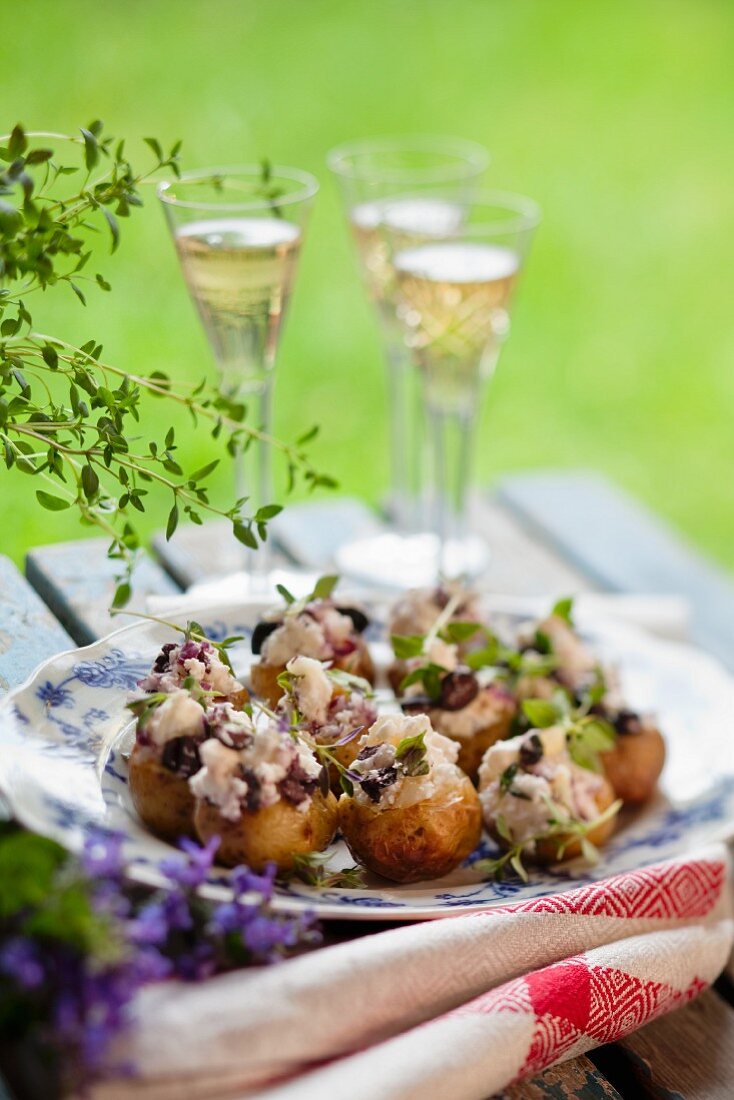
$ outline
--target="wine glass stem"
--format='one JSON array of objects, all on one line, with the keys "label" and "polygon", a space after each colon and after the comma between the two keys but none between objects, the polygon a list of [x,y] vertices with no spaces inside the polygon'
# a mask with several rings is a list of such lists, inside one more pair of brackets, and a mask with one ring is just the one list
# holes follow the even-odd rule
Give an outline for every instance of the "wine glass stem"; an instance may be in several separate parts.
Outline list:
[{"label": "wine glass stem", "polygon": [[427,434],[426,443],[430,524],[439,541],[438,573],[445,575],[447,541],[463,539],[467,533],[467,502],[476,415],[476,402],[472,402],[470,408],[446,409],[428,401],[426,405]]},{"label": "wine glass stem", "polygon": [[[237,451],[234,461],[235,490],[237,499],[248,498],[243,507],[243,512],[252,516],[261,506],[272,502],[272,474],[270,446],[259,440],[252,443],[245,453]],[[248,420],[267,435],[271,432],[272,398],[272,378],[268,377],[255,389],[243,394],[241,399],[248,405]],[[269,538],[255,551],[245,550],[244,563],[255,587],[261,581],[264,588],[272,564],[271,543]]]}]

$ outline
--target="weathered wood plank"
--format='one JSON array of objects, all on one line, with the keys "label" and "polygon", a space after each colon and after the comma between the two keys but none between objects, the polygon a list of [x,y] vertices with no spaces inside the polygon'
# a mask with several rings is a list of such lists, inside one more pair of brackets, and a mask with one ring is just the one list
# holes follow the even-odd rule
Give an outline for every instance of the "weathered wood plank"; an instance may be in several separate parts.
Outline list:
[{"label": "weathered wood plank", "polygon": [[74,641],[53,616],[12,562],[7,557],[0,557],[0,695],[23,682],[40,662],[56,653],[73,647]]},{"label": "weathered wood plank", "polygon": [[682,537],[600,476],[583,472],[545,472],[509,477],[499,487],[499,498],[525,525],[529,532],[542,538],[602,588],[617,591],[664,594],[677,593],[688,597],[692,604],[691,639],[715,654],[730,667],[734,667],[734,580],[684,542]]},{"label": "weathered wood plank", "polygon": [[671,1014],[649,1024],[620,1041],[616,1046],[630,1080],[639,1091],[630,1094],[645,1096],[655,1100],[730,1100],[734,1092],[734,1011],[714,990],[708,990],[691,1003]]},{"label": "weathered wood plank", "polygon": [[548,1069],[543,1073],[532,1079],[510,1087],[497,1097],[496,1100],[622,1100],[621,1095],[601,1073],[587,1057],[581,1056],[571,1061]]},{"label": "weathered wood plank", "polygon": [[[26,558],[27,579],[77,643],[84,645],[107,633],[124,625],[129,620],[110,616],[109,609],[115,591],[115,577],[119,570],[119,562],[107,559],[107,541],[102,538],[43,546],[31,551]],[[151,593],[174,593],[180,590],[175,583],[156,562],[144,555],[137,565],[133,580],[133,594],[129,607],[139,610],[145,610],[145,596]]]},{"label": "weathered wood plank", "polygon": [[[583,572],[568,564],[560,554],[530,536],[508,512],[496,503],[479,496],[472,502],[473,522],[475,529],[486,538],[492,554],[488,571],[482,582],[495,591],[516,595],[549,595],[588,590],[591,586]],[[294,562],[316,572],[333,568],[334,551],[344,542],[379,532],[383,528],[380,519],[362,502],[347,497],[293,505],[273,522],[274,565],[292,566]],[[169,543],[161,533],[153,539],[154,550],[164,567],[184,588],[205,578],[234,572],[243,568],[245,550],[233,539],[228,523],[212,522],[200,526],[182,525]]]}]

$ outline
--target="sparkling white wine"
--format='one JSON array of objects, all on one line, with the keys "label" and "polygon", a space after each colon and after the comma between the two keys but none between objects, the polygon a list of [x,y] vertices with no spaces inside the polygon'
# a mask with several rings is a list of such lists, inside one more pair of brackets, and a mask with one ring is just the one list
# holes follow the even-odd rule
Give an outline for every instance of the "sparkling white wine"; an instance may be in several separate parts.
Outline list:
[{"label": "sparkling white wine", "polygon": [[426,376],[429,399],[438,404],[460,404],[473,400],[476,379],[494,368],[501,341],[507,334],[509,326],[508,305],[519,267],[519,256],[510,248],[472,241],[440,241],[398,251],[395,257],[397,314],[404,328],[405,339],[414,359]]},{"label": "sparkling white wine", "polygon": [[378,301],[391,295],[394,283],[394,274],[389,259],[385,233],[386,229],[399,247],[407,248],[437,237],[444,237],[456,231],[461,225],[463,214],[460,204],[429,196],[408,196],[361,203],[352,209],[350,218],[358,250],[364,269],[369,290]]},{"label": "sparkling white wine", "polygon": [[289,298],[301,241],[301,233],[296,225],[277,217],[213,219],[189,222],[176,229],[175,239],[184,275],[220,364],[224,389],[233,394],[262,378],[263,371],[272,367],[280,324]]}]

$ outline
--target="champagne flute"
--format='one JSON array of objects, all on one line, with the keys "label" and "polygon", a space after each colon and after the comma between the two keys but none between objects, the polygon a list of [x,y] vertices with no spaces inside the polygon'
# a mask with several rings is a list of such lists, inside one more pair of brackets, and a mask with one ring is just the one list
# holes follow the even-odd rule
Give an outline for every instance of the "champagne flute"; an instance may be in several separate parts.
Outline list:
[{"label": "champagne flute", "polygon": [[421,507],[421,468],[420,464],[421,406],[394,306],[395,276],[388,246],[381,231],[383,223],[407,245],[443,236],[459,227],[465,205],[490,159],[483,146],[456,138],[413,135],[377,138],[354,142],[333,149],[328,156],[328,164],[338,182],[357,251],[365,287],[376,308],[387,359],[388,404],[390,421],[391,487],[388,509],[402,531],[416,529]]},{"label": "champagne flute", "polygon": [[498,192],[477,193],[466,206],[459,225],[440,238],[418,244],[406,244],[404,236],[383,221],[382,232],[395,273],[395,312],[410,358],[419,377],[427,425],[425,461],[428,479],[429,529],[435,540],[435,574],[449,577],[478,575],[488,562],[488,548],[482,540],[468,532],[467,501],[477,413],[486,384],[494,372],[500,350],[509,333],[511,302],[540,215],[538,206],[529,198]]},{"label": "champagne flute", "polygon": [[[210,168],[183,174],[178,181],[161,182],[158,189],[188,289],[198,311],[218,367],[221,393],[232,401],[247,404],[249,418],[266,434],[270,433],[273,373],[279,339],[293,284],[305,227],[318,183],[312,175],[297,169],[263,165],[228,168]],[[248,496],[250,512],[272,501],[270,447],[263,440],[234,456],[237,499]],[[267,542],[253,555],[246,553],[253,589],[264,588],[269,565],[269,550]]]}]

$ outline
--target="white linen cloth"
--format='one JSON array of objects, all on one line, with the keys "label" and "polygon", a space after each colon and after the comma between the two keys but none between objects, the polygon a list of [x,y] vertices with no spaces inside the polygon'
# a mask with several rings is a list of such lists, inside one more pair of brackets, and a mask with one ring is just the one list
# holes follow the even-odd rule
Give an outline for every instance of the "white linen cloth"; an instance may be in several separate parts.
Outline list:
[{"label": "white linen cloth", "polygon": [[734,937],[726,848],[719,844],[697,854],[627,873],[559,895],[510,904],[497,909],[388,930],[305,954],[278,966],[223,975],[198,985],[167,983],[142,991],[135,1004],[133,1028],[114,1054],[136,1067],[136,1077],[109,1081],[93,1090],[94,1100],[187,1100],[254,1096],[272,1100],[312,1100],[341,1096],[356,1100],[480,1100],[513,1082],[620,1036],[687,1001],[713,981],[725,965]]}]

